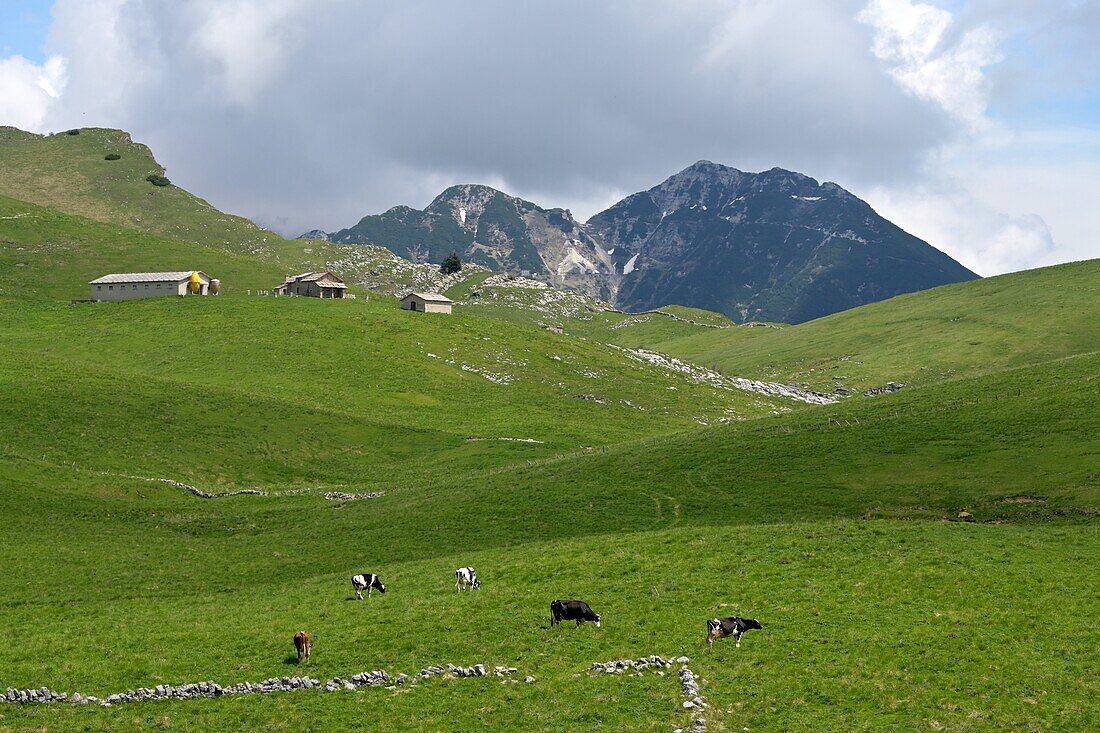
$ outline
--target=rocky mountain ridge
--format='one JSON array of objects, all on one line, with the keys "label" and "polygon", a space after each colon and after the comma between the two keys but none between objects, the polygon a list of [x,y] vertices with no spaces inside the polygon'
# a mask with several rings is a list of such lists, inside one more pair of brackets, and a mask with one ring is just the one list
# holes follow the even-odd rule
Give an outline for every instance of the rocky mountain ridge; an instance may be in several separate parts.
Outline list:
[{"label": "rocky mountain ridge", "polygon": [[542,207],[486,186],[467,184],[448,187],[423,210],[400,206],[366,217],[352,227],[329,234],[316,230],[307,235],[341,244],[361,243],[382,246],[415,262],[438,262],[451,253],[493,270],[521,274],[600,298],[628,311],[645,311],[673,303],[721,312],[737,321],[779,321],[797,323],[903,293],[978,277],[950,257],[884,219],[867,204],[838,185],[779,168],[753,174],[701,160],[646,191],[633,194],[581,224],[566,209]]}]

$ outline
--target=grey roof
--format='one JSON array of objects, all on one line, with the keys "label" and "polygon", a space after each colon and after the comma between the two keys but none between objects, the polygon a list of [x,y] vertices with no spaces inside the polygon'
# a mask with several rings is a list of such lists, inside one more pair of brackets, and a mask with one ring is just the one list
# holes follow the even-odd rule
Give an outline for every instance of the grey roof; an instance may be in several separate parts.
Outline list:
[{"label": "grey roof", "polygon": [[339,284],[327,285],[324,287],[346,287],[340,278],[327,271],[320,272],[308,272],[295,276],[288,276],[284,284],[296,282],[309,282],[321,280],[327,277]]},{"label": "grey roof", "polygon": [[425,301],[431,302],[448,303],[453,303],[452,300],[438,293],[430,292],[411,292],[402,299],[403,300],[413,296],[415,296]]},{"label": "grey roof", "polygon": [[[128,283],[159,282],[176,282],[190,278],[193,271],[169,271],[167,272],[129,273],[119,273],[106,275],[90,282],[89,284]],[[200,271],[199,274],[208,277]]]}]

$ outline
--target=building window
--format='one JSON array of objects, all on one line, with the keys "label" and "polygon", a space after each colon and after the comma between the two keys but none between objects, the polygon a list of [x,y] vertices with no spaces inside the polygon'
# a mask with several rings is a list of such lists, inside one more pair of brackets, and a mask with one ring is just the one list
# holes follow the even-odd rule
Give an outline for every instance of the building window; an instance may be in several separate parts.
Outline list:
[{"label": "building window", "polygon": [[96,291],[101,291],[102,289],[102,285],[97,285],[96,289],[98,290]]},{"label": "building window", "polygon": [[108,288],[113,291],[113,285],[109,285]]},{"label": "building window", "polygon": [[159,289],[161,288],[161,283],[157,282],[159,283],[156,283],[156,288]]},{"label": "building window", "polygon": [[149,285],[147,282],[144,286],[145,289],[149,289]]}]

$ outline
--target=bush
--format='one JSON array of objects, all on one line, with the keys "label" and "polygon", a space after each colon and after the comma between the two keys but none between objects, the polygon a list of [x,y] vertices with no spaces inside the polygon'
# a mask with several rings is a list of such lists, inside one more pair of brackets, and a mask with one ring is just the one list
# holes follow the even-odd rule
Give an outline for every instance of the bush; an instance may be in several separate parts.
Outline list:
[{"label": "bush", "polygon": [[66,134],[71,136],[75,136],[80,134],[80,130],[78,129],[71,129],[67,131],[66,130]]},{"label": "bush", "polygon": [[172,183],[167,177],[156,174],[151,174],[145,178],[146,180],[156,186],[163,187],[168,186]]},{"label": "bush", "polygon": [[440,272],[445,275],[456,273],[462,270],[462,262],[456,252],[453,252],[444,259],[440,266]]},{"label": "bush", "polygon": [[114,161],[119,160],[121,156],[115,153],[111,153],[106,155],[104,159],[108,161]]}]

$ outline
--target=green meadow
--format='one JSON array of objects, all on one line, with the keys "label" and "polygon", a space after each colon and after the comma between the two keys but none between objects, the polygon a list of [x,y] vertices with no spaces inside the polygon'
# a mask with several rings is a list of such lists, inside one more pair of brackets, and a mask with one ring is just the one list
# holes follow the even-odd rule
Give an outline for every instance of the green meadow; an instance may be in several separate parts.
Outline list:
[{"label": "green meadow", "polygon": [[[213,680],[223,685],[306,673],[319,680],[376,669],[413,675],[431,664],[517,667],[515,680],[434,678],[412,686],[92,706],[0,704],[0,731],[452,731],[691,730],[675,670],[638,676],[594,673],[591,663],[656,654],[687,657],[702,683],[707,731],[1080,731],[1100,728],[1097,657],[1100,609],[1100,268],[1095,261],[1008,275],[896,298],[800,325],[735,326],[719,315],[674,306],[648,315],[588,310],[577,300],[555,313],[536,291],[473,303],[483,272],[451,290],[466,302],[449,317],[402,312],[392,297],[359,289],[355,301],[249,297],[328,245],[284,240],[219,212],[174,185],[151,191],[143,176],[160,170],[146,150],[107,130],[40,138],[5,130],[0,141],[0,335],[0,612],[5,640],[0,689],[33,687],[101,696],[139,687]],[[177,267],[202,269],[223,278],[225,295],[72,305],[96,274]],[[713,386],[632,358],[626,347],[675,355],[724,374],[796,382],[831,393],[839,382],[856,394],[824,407]],[[585,598],[603,618],[602,626],[549,628],[549,602],[556,598]],[[733,615],[757,617],[765,628],[706,647],[705,619]],[[350,576],[378,572],[389,592],[356,602]],[[298,629],[310,630],[316,644],[309,668],[296,667],[291,639]],[[454,569],[476,566],[483,588],[457,594]],[[210,493],[263,492],[205,499],[157,479],[183,482]],[[865,398],[860,391],[893,380],[907,385],[895,394]],[[354,500],[325,498],[328,492],[382,495]]]}]

